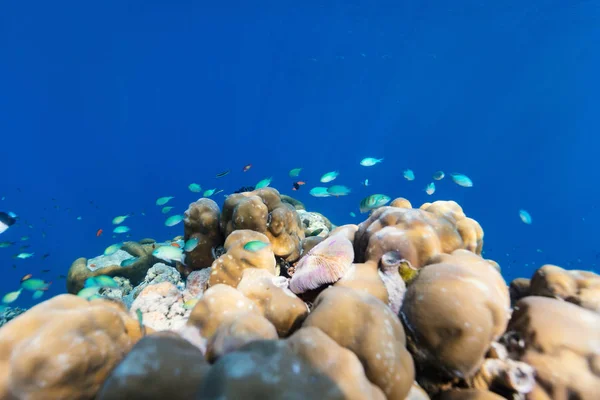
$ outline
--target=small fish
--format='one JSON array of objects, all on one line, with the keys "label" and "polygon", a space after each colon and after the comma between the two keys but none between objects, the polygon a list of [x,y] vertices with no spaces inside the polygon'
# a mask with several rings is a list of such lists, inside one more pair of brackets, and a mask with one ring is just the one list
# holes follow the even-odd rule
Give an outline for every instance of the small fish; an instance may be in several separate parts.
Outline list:
[{"label": "small fish", "polygon": [[324,229],[325,228],[320,228],[306,234],[307,238],[308,237],[318,236]]},{"label": "small fish", "polygon": [[407,169],[403,171],[403,177],[409,181],[413,181],[415,178],[414,172],[410,169]]},{"label": "small fish", "polygon": [[80,216],[79,215],[76,219],[80,221],[82,220],[82,217]]},{"label": "small fish", "polygon": [[29,240],[29,236],[22,236],[21,239],[21,241],[25,241]]},{"label": "small fish", "polygon": [[252,252],[256,252],[261,250],[269,245],[270,244],[262,241],[254,240],[255,241],[251,241],[247,242],[243,247],[245,251],[246,250]]},{"label": "small fish", "polygon": [[436,180],[441,180],[445,177],[445,173],[441,170],[436,172],[433,175],[433,179]]},{"label": "small fish", "polygon": [[356,214],[354,212],[350,212],[349,215],[352,217],[356,217]]},{"label": "small fish", "polygon": [[11,212],[0,212],[0,234],[4,232],[10,227],[16,223],[17,219],[17,215]]},{"label": "small fish", "polygon": [[120,234],[125,233],[130,231],[130,228],[126,226],[122,225],[123,226],[119,226],[114,229],[113,232],[114,233]]},{"label": "small fish", "polygon": [[33,295],[32,296],[33,299],[36,300],[42,297],[45,292],[46,291],[37,290],[39,291],[34,291]]},{"label": "small fish", "polygon": [[521,209],[520,211],[519,209],[519,216],[523,223],[527,224],[531,224],[532,223],[532,219],[530,213],[525,210]]},{"label": "small fish", "polygon": [[463,174],[457,173],[453,173],[452,172],[451,177],[454,182],[460,186],[465,187],[471,187],[474,185],[473,184],[470,178]]},{"label": "small fish", "polygon": [[365,180],[361,182],[362,185],[366,187],[370,186],[369,185],[369,179],[365,179]]},{"label": "small fish", "polygon": [[19,254],[14,257],[16,258],[23,259],[27,259],[34,256],[35,253],[27,253],[23,252],[25,253],[19,253]]},{"label": "small fish", "polygon": [[360,165],[363,166],[368,167],[373,166],[383,161],[384,160],[383,158],[379,159],[368,157],[366,158],[365,158],[360,161]]},{"label": "small fish", "polygon": [[201,190],[201,185],[200,185],[196,183],[191,183],[188,187],[189,190],[194,193],[199,193]]},{"label": "small fish", "polygon": [[193,299],[188,300],[183,304],[183,308],[187,310],[192,309],[193,309],[196,304],[198,303],[199,299],[195,298],[191,298]]},{"label": "small fish", "polygon": [[109,256],[114,254],[115,253],[119,250],[120,250],[123,244],[121,243],[117,243],[112,245],[111,245],[105,249],[104,253],[102,253],[106,256]]},{"label": "small fish", "polygon": [[177,248],[181,248],[180,244],[176,242],[174,242],[170,244],[172,246]]},{"label": "small fish", "polygon": [[175,197],[171,196],[164,196],[166,197],[161,197],[156,200],[156,205],[159,206],[163,206]]},{"label": "small fish", "polygon": [[386,195],[380,194],[374,194],[364,198],[360,203],[360,212],[363,213],[367,212],[385,205],[392,199]]},{"label": "small fish", "polygon": [[184,247],[184,251],[189,252],[193,251],[197,246],[199,241],[198,238],[189,238],[185,243]]},{"label": "small fish", "polygon": [[89,280],[93,280],[93,283],[89,286],[93,286],[113,288],[118,288],[119,286],[117,282],[111,277],[106,275],[100,275],[90,278],[88,278],[84,284],[84,286],[88,286],[88,282]]},{"label": "small fish", "polygon": [[42,290],[48,290],[49,286],[50,286],[51,282],[44,282],[46,281],[39,279],[31,278],[21,282],[21,288],[31,291]]},{"label": "small fish", "polygon": [[112,222],[114,225],[118,225],[124,222],[129,216],[130,215],[126,215],[122,216],[118,216],[114,218],[113,218]]},{"label": "small fish", "polygon": [[121,260],[120,266],[122,267],[126,267],[131,265],[137,261],[138,259],[138,257],[133,257],[131,258],[126,259],[122,261]]},{"label": "small fish", "polygon": [[24,245],[20,246],[20,250],[24,250],[31,247],[31,246],[27,244],[28,245]]},{"label": "small fish", "polygon": [[42,259],[45,259],[49,257],[50,255],[50,253],[45,253],[42,257]]},{"label": "small fish", "polygon": [[289,176],[292,177],[298,177],[302,169],[303,168],[295,168],[289,171]]},{"label": "small fish", "polygon": [[178,224],[182,221],[184,217],[180,214],[175,214],[177,215],[173,215],[166,219],[165,224],[166,226],[170,227],[174,226]]},{"label": "small fish", "polygon": [[7,294],[3,296],[2,301],[2,303],[6,304],[10,304],[17,300],[19,296],[22,291],[22,289],[19,289],[19,290],[7,293]]},{"label": "small fish", "polygon": [[255,189],[258,189],[267,187],[271,184],[272,180],[272,177],[268,177],[270,178],[266,178],[260,181],[256,184]]},{"label": "small fish", "polygon": [[164,214],[166,214],[170,212],[174,207],[168,206],[166,206],[162,208],[161,212]]},{"label": "small fish", "polygon": [[0,242],[0,248],[6,248],[11,246],[15,244],[15,242],[7,241],[3,241],[5,242]]},{"label": "small fish", "polygon": [[247,172],[250,168],[251,170],[252,165],[253,164],[248,164],[244,166],[242,171],[245,172]]},{"label": "small fish", "polygon": [[204,190],[203,197],[209,197],[213,195],[216,191],[216,188],[212,188],[214,189],[210,189],[205,191]]},{"label": "small fish", "polygon": [[331,195],[336,197],[348,195],[351,191],[348,187],[341,185],[333,185],[327,189],[327,192]]},{"label": "small fish", "polygon": [[81,297],[87,300],[91,300],[92,296],[97,295],[100,289],[101,288],[96,286],[94,287],[88,287],[84,288],[77,293],[77,296]]},{"label": "small fish", "polygon": [[428,195],[430,195],[434,194],[436,189],[435,187],[435,183],[433,181],[426,186],[425,191]]},{"label": "small fish", "polygon": [[51,271],[50,269],[44,269],[40,271],[43,273],[47,273]]},{"label": "small fish", "polygon": [[327,197],[331,196],[326,187],[313,187],[309,192],[309,194],[315,197]]},{"label": "small fish", "polygon": [[333,172],[328,172],[321,176],[320,181],[322,183],[328,183],[334,180],[338,177],[339,173],[338,171],[331,171]]},{"label": "small fish", "polygon": [[230,170],[227,170],[216,174],[216,178],[224,177],[225,176],[229,174],[230,172]]},{"label": "small fish", "polygon": [[156,248],[152,253],[155,257],[169,262],[174,261],[178,261],[183,262],[183,253],[182,249],[171,246],[161,246]]},{"label": "small fish", "polygon": [[96,237],[100,237],[102,235],[103,231],[103,229],[98,229],[96,233]]},{"label": "small fish", "polygon": [[406,260],[401,260],[398,269],[398,271],[404,282],[407,284],[413,281],[417,276],[419,271],[415,268]]},{"label": "small fish", "polygon": [[300,189],[300,186],[305,185],[305,182],[303,181],[296,181],[298,182],[294,182],[293,185],[292,190],[294,190],[295,191]]},{"label": "small fish", "polygon": [[138,320],[139,326],[143,336],[145,336],[146,332],[145,325],[144,327],[143,320],[143,315],[142,311],[138,308],[137,310],[136,308],[136,313]]},{"label": "small fish", "polygon": [[30,273],[25,275],[21,278],[20,283],[21,281],[21,283],[31,278],[32,278],[32,274]]}]

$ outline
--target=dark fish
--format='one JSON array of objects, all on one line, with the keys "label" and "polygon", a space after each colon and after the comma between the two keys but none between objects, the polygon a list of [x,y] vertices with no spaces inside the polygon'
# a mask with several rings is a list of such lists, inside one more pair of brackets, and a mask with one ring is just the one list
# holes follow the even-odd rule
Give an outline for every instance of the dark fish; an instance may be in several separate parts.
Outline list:
[{"label": "dark fish", "polygon": [[66,279],[66,276],[61,274],[60,276],[59,274],[59,278],[62,279]]},{"label": "dark fish", "polygon": [[40,271],[43,273],[46,273],[52,271],[49,269],[45,269]]},{"label": "dark fish", "polygon": [[43,255],[42,258],[43,259],[45,259],[49,257],[50,255],[50,253],[47,253]]},{"label": "dark fish", "polygon": [[307,234],[308,237],[317,236],[323,231],[323,228],[318,228],[320,229],[317,229]]},{"label": "dark fish", "polygon": [[230,172],[230,170],[226,170],[228,171],[224,171],[217,174],[216,175],[217,178],[223,177],[229,174]]},{"label": "dark fish", "polygon": [[11,212],[5,213],[7,212],[0,212],[0,233],[2,233],[8,229],[10,227],[16,223],[17,219],[17,215]]}]

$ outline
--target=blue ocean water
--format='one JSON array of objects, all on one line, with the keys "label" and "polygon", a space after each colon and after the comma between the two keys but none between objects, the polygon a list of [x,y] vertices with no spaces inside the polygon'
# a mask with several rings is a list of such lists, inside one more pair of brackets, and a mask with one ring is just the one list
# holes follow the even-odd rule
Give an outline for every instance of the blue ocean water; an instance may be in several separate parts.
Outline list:
[{"label": "blue ocean water", "polygon": [[[182,233],[182,224],[168,229],[155,199],[172,195],[173,213],[181,213],[199,196],[186,188],[192,182],[227,193],[273,176],[272,186],[303,201],[308,209],[326,214],[335,224],[358,223],[366,217],[357,213],[360,200],[373,192],[406,197],[416,206],[432,200],[456,200],[485,230],[485,256],[499,261],[506,279],[527,276],[544,263],[598,271],[597,164],[600,92],[600,5],[593,1],[463,1],[452,4],[442,1],[224,2],[178,1],[37,2],[4,2],[0,16],[0,128],[3,168],[0,210],[18,213],[19,223],[0,235],[0,241],[16,241],[14,246],[0,249],[0,293],[18,290],[20,277],[28,273],[54,282],[44,298],[66,291],[63,276],[76,258],[97,256],[112,242],[113,217],[135,212],[127,221],[133,239],[167,239]],[[308,193],[324,172],[339,170],[336,182],[353,188],[349,197],[313,198]],[[436,170],[466,173],[475,184],[465,189],[444,178],[431,197],[423,191]],[[293,192],[288,170],[302,166],[300,178],[308,184]],[[385,158],[381,164],[368,168],[358,165],[363,157]],[[533,218],[531,226],[520,221],[518,209],[527,209]],[[13,305],[31,306],[30,293],[24,293]],[[404,180],[402,170],[409,168],[415,172],[415,181]],[[26,260],[12,258],[22,250],[36,253]],[[220,179],[214,175],[229,168],[232,173]],[[372,185],[366,188],[359,183],[367,177]],[[213,198],[222,205],[223,193]]]}]

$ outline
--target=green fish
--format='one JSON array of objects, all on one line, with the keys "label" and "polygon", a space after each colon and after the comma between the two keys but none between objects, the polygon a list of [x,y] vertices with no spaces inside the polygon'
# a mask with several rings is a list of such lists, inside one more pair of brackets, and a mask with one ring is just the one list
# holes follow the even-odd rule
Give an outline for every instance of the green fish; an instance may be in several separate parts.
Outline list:
[{"label": "green fish", "polygon": [[243,247],[245,251],[246,250],[252,252],[256,252],[261,250],[268,246],[270,244],[260,241],[258,241],[254,240],[256,241],[251,241],[247,242]]},{"label": "green fish", "polygon": [[403,177],[409,181],[413,181],[415,179],[415,175],[413,171],[411,169],[407,169],[403,171]]},{"label": "green fish", "polygon": [[266,178],[260,181],[255,185],[255,189],[258,189],[267,187],[271,184],[272,180],[272,177],[268,177],[270,178]]},{"label": "green fish", "polygon": [[29,240],[29,236],[22,236],[21,239],[21,241],[25,241]]},{"label": "green fish", "polygon": [[6,248],[11,246],[15,244],[15,242],[7,241],[3,241],[5,242],[0,242],[0,248]]},{"label": "green fish", "polygon": [[160,206],[164,206],[167,203],[172,199],[175,197],[170,196],[166,196],[164,197],[158,198],[156,201],[156,205]]},{"label": "green fish", "polygon": [[26,259],[31,257],[36,253],[19,253],[19,254],[15,256],[15,258],[24,259]]},{"label": "green fish", "polygon": [[209,197],[213,195],[215,193],[216,189],[217,188],[212,188],[214,189],[210,189],[205,191],[204,190],[203,197]]},{"label": "green fish", "polygon": [[3,296],[2,301],[2,303],[6,304],[10,304],[17,300],[19,296],[22,291],[22,289],[19,289],[19,290],[7,293],[7,294]]},{"label": "green fish", "polygon": [[327,189],[327,191],[330,195],[335,196],[335,197],[348,195],[351,191],[348,187],[341,185],[333,185]]},{"label": "green fish", "polygon": [[356,214],[354,212],[350,212],[350,216],[352,217],[356,217]]},{"label": "green fish", "polygon": [[440,171],[435,172],[433,175],[433,179],[436,180],[442,180],[445,176],[444,172],[440,170]]},{"label": "green fish", "polygon": [[159,259],[167,261],[167,262],[176,261],[182,262],[184,257],[182,249],[174,247],[175,246],[161,246],[155,249],[152,253],[152,255]]},{"label": "green fish", "polygon": [[112,231],[115,233],[119,233],[117,234],[125,233],[130,231],[130,228],[126,226],[122,225],[117,227]]},{"label": "green fish", "polygon": [[36,292],[35,290],[32,297],[35,301],[36,300],[42,297],[45,292],[46,291],[38,290]]},{"label": "green fish", "polygon": [[116,243],[106,248],[103,254],[106,256],[108,256],[112,255],[118,251],[119,250],[120,250],[123,244],[121,243]]},{"label": "green fish", "polygon": [[31,291],[46,290],[48,289],[50,284],[40,279],[28,279],[22,282],[21,283],[21,288],[27,290]]},{"label": "green fish", "polygon": [[84,287],[95,287],[95,286],[99,287],[118,288],[119,286],[117,282],[111,277],[106,275],[98,275],[98,276],[87,278],[84,284]]},{"label": "green fish", "polygon": [[81,297],[87,300],[91,300],[93,296],[98,295],[98,293],[100,289],[101,288],[96,286],[94,287],[88,287],[81,290],[77,293],[77,296]]},{"label": "green fish", "polygon": [[193,251],[197,246],[199,241],[198,238],[191,238],[186,241],[184,245],[184,251],[189,252]]},{"label": "green fish", "polygon": [[79,215],[76,219],[80,221],[82,220],[82,217],[80,216]]},{"label": "green fish", "polygon": [[123,260],[120,264],[121,267],[126,267],[131,265],[137,261],[138,259],[138,257],[134,257],[130,258]]},{"label": "green fish", "polygon": [[165,225],[169,227],[175,226],[176,225],[180,223],[183,219],[184,218],[183,215],[178,214],[176,215],[171,216],[165,221]]},{"label": "green fish", "polygon": [[129,216],[130,215],[126,215],[122,216],[118,216],[114,218],[113,218],[112,222],[114,225],[118,225],[124,222]]},{"label": "green fish", "polygon": [[201,191],[201,186],[199,184],[195,183],[190,183],[192,184],[188,185],[188,189],[192,192],[197,193]]},{"label": "green fish", "polygon": [[339,173],[338,171],[331,171],[333,172],[328,172],[321,176],[320,181],[322,183],[328,183],[334,180],[338,177]]},{"label": "green fish", "polygon": [[302,169],[303,168],[295,168],[289,171],[289,176],[292,177],[298,177]]},{"label": "green fish", "polygon": [[331,196],[329,192],[328,193],[328,188],[324,187],[313,187],[309,192],[309,194],[315,197],[327,197]]},{"label": "green fish", "polygon": [[471,179],[465,175],[463,174],[457,173],[453,173],[452,172],[451,177],[454,182],[460,186],[465,187],[472,187],[473,183]]},{"label": "green fish", "polygon": [[193,298],[189,300],[188,300],[183,304],[183,308],[187,310],[194,308],[194,306],[198,303],[199,299],[197,298]]},{"label": "green fish", "polygon": [[162,208],[161,212],[164,214],[166,214],[170,212],[174,207],[168,206],[166,206]]},{"label": "green fish", "polygon": [[373,194],[363,199],[360,204],[360,212],[363,213],[367,212],[385,205],[392,199],[386,195],[380,194]]},{"label": "green fish", "polygon": [[370,157],[368,157],[361,160],[360,165],[368,167],[373,166],[383,161],[384,160],[383,158],[379,159],[374,158]]},{"label": "green fish", "polygon": [[136,309],[136,313],[138,320],[139,326],[143,336],[145,336],[146,332],[145,325],[144,327],[143,320],[143,315],[140,309],[138,309],[140,308]]}]

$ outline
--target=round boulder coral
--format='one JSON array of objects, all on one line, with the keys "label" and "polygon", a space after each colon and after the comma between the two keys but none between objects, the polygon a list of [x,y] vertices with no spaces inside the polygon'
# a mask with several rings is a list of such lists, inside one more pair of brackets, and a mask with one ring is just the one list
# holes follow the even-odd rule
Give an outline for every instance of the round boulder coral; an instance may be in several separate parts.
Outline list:
[{"label": "round boulder coral", "polygon": [[213,200],[206,198],[201,198],[197,202],[191,203],[185,213],[184,224],[184,240],[197,239],[198,243],[193,250],[185,253],[185,269],[189,272],[209,267],[214,260],[212,250],[223,243],[223,237],[220,231],[220,211],[218,206]]},{"label": "round boulder coral", "polygon": [[142,336],[142,331],[137,320],[130,317],[121,304],[105,300],[95,300],[90,302],[74,295],[60,295],[37,305],[4,326],[0,331],[0,399],[29,399],[33,400],[62,399],[91,399],[95,397],[102,383],[111,371],[130,349]]}]

